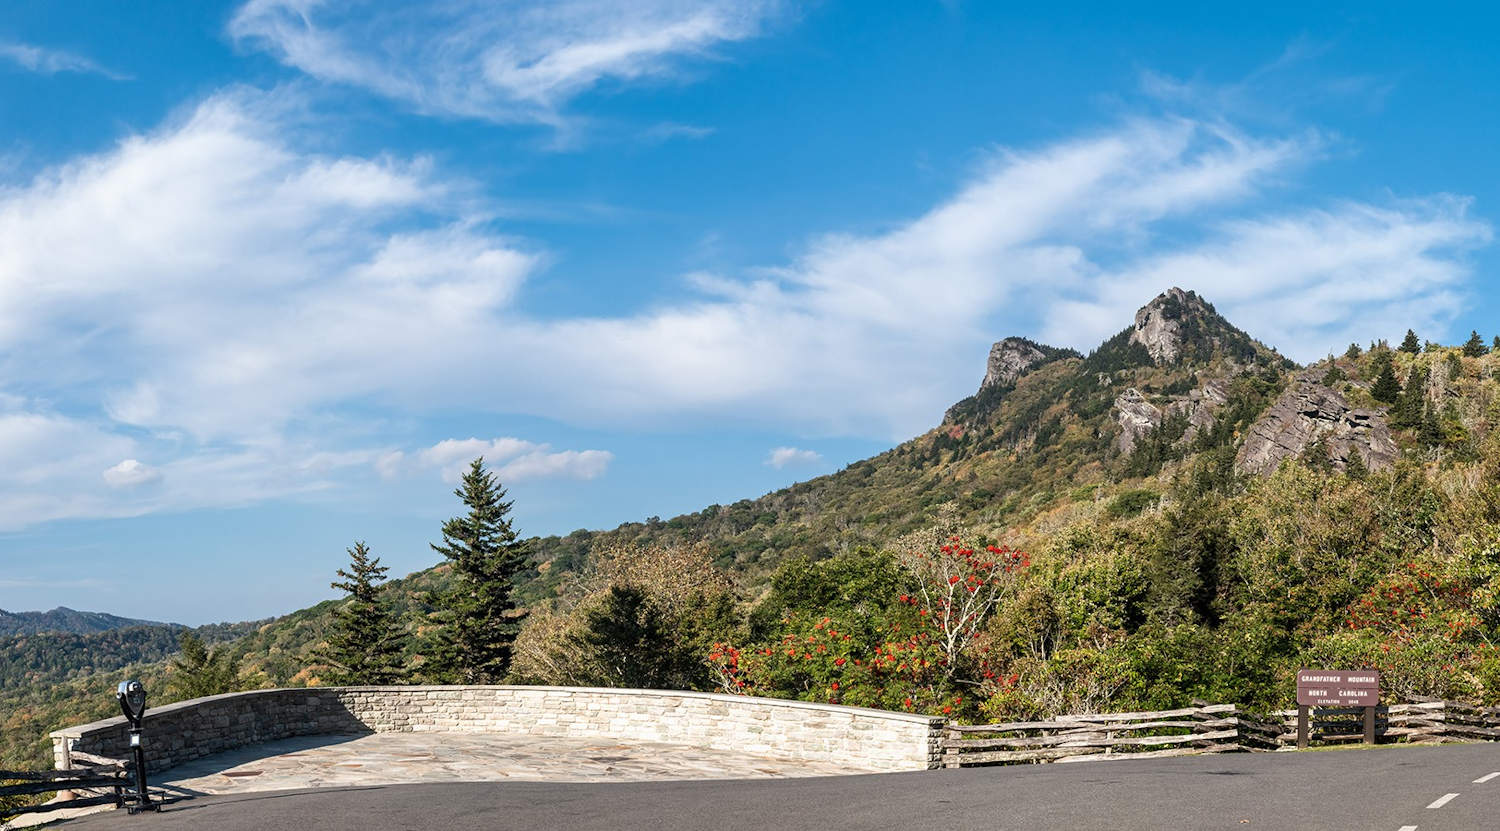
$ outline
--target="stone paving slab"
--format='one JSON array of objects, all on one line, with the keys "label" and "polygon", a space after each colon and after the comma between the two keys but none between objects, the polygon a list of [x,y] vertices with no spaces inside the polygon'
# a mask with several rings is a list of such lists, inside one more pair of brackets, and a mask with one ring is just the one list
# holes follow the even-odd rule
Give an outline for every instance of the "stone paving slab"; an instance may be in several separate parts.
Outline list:
[{"label": "stone paving slab", "polygon": [[505,781],[596,782],[772,778],[843,775],[868,771],[841,764],[768,758],[686,745],[605,739],[542,738],[497,734],[434,733],[378,733],[359,736],[318,736],[273,741],[211,756],[168,770],[151,784],[175,795],[229,794],[290,789],[446,782]]}]

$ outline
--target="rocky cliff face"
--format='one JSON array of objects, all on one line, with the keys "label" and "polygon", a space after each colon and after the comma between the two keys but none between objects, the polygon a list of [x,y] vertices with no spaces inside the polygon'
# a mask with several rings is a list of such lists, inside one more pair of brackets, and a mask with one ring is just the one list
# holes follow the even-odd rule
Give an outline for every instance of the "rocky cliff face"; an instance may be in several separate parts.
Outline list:
[{"label": "rocky cliff face", "polygon": [[1188,424],[1181,441],[1190,441],[1201,431],[1210,429],[1215,422],[1215,411],[1229,400],[1230,383],[1227,379],[1215,378],[1206,381],[1200,386],[1160,407],[1152,403],[1135,388],[1130,388],[1117,398],[1114,405],[1114,417],[1121,430],[1115,444],[1117,450],[1124,454],[1131,453],[1140,439],[1159,426],[1166,418],[1179,414],[1186,416]]},{"label": "rocky cliff face", "polygon": [[994,344],[989,354],[986,374],[980,388],[982,390],[997,386],[1013,385],[1020,376],[1046,359],[1048,355],[1036,344],[1023,338],[1009,337]]},{"label": "rocky cliff face", "polygon": [[1137,389],[1132,387],[1116,398],[1114,416],[1121,431],[1114,444],[1121,453],[1128,454],[1132,452],[1140,439],[1160,425],[1163,415],[1161,409],[1150,402]]},{"label": "rocky cliff face", "polygon": [[1343,470],[1356,454],[1367,468],[1373,470],[1388,467],[1398,456],[1383,410],[1352,409],[1340,393],[1318,382],[1318,372],[1305,372],[1298,375],[1292,384],[1252,426],[1238,455],[1236,465],[1243,473],[1270,474],[1285,459],[1299,456],[1320,441],[1326,446],[1329,457],[1336,469]]}]

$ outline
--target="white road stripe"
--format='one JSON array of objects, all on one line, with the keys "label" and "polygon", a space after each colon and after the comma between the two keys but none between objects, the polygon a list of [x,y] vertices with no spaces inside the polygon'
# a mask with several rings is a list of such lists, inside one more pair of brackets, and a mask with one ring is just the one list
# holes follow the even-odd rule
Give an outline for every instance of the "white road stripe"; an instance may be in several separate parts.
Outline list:
[{"label": "white road stripe", "polygon": [[1397,831],[1418,831],[1418,826],[1412,825],[1406,825],[1408,826],[1403,826]]},{"label": "white road stripe", "polygon": [[1493,772],[1474,780],[1474,784],[1482,784],[1487,782],[1500,776],[1500,772]]},{"label": "white road stripe", "polygon": [[1458,793],[1448,793],[1434,801],[1426,807],[1429,809],[1437,809],[1442,807],[1459,795]]}]

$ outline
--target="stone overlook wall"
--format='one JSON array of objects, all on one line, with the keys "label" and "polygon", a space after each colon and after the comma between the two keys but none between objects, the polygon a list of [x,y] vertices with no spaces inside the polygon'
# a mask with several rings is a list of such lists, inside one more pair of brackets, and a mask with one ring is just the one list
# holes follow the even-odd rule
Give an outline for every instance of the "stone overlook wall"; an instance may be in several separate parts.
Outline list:
[{"label": "stone overlook wall", "polygon": [[[845,763],[853,772],[925,769],[939,767],[943,718],[797,701],[681,691],[513,686],[395,686],[261,690],[194,699],[147,711],[144,743],[149,766],[157,772],[201,757],[252,744],[295,736],[381,732],[449,732],[522,734],[540,737],[611,738],[687,744],[775,758]],[[52,732],[56,768],[72,768],[72,750],[121,759],[128,755],[128,726],[123,716]]]}]

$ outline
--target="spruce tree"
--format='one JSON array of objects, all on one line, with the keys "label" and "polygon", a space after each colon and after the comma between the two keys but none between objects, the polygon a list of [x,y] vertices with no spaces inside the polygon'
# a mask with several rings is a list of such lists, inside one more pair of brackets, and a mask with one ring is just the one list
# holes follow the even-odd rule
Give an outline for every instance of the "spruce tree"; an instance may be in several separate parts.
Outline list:
[{"label": "spruce tree", "polygon": [[1344,354],[1344,357],[1351,360],[1356,359],[1362,354],[1362,348],[1356,343],[1351,343]]},{"label": "spruce tree", "polygon": [[455,493],[469,509],[468,514],[448,520],[442,527],[443,545],[431,545],[451,563],[454,579],[450,589],[433,594],[438,624],[426,671],[436,680],[472,684],[501,683],[509,669],[522,615],[517,609],[513,594],[514,577],[528,564],[529,547],[512,528],[508,515],[514,503],[504,501],[506,493],[497,480],[484,469],[482,457],[474,460]]},{"label": "spruce tree", "polygon": [[1400,351],[1407,352],[1411,354],[1418,354],[1421,350],[1421,345],[1417,336],[1413,330],[1409,329],[1402,343],[1399,348]]},{"label": "spruce tree", "polygon": [[1479,357],[1485,354],[1489,351],[1482,339],[1476,330],[1471,330],[1471,337],[1466,342],[1463,347],[1464,355],[1470,357]]},{"label": "spruce tree", "polygon": [[336,685],[385,685],[398,682],[404,675],[404,634],[383,598],[384,580],[389,568],[380,565],[379,557],[372,557],[366,544],[360,541],[347,551],[350,556],[349,570],[339,569],[336,574],[345,580],[329,584],[348,593],[347,601],[333,611],[333,627],[326,646],[314,653],[315,660],[332,667],[325,679]]},{"label": "spruce tree", "polygon": [[1500,335],[1496,335],[1493,340],[1491,347],[1493,351],[1500,352]]},{"label": "spruce tree", "polygon": [[1425,444],[1431,447],[1440,446],[1444,440],[1444,433],[1436,409],[1429,404],[1424,407],[1419,434],[1419,439]]},{"label": "spruce tree", "polygon": [[1388,404],[1394,403],[1401,392],[1402,388],[1394,373],[1391,363],[1387,360],[1382,363],[1382,367],[1378,376],[1371,389],[1372,396],[1378,401]]},{"label": "spruce tree", "polygon": [[207,648],[199,637],[190,631],[184,631],[179,638],[180,655],[171,661],[167,695],[173,701],[192,699],[232,692],[239,688],[239,659],[230,655],[224,647]]},{"label": "spruce tree", "polygon": [[1392,426],[1403,429],[1417,428],[1421,425],[1425,401],[1425,389],[1428,375],[1425,369],[1412,366],[1404,389],[1400,394],[1390,412]]}]

